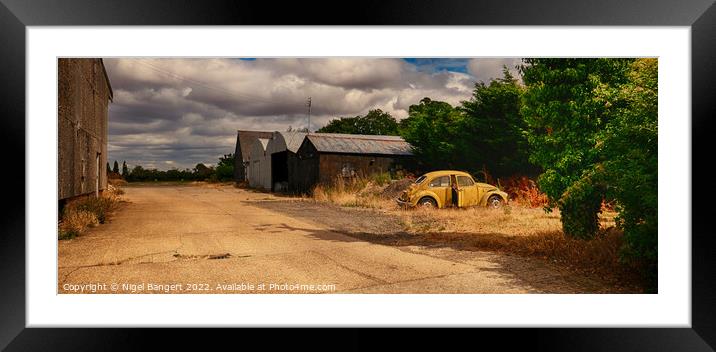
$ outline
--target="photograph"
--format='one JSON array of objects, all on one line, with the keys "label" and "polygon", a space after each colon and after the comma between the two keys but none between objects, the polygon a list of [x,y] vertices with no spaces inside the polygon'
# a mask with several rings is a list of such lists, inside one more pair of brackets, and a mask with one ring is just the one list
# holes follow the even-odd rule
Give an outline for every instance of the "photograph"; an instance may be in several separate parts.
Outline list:
[{"label": "photograph", "polygon": [[57,56],[57,135],[56,174],[57,196],[57,238],[57,262],[57,294],[87,294],[649,294],[658,295],[658,57],[361,57],[347,56],[261,57]]}]

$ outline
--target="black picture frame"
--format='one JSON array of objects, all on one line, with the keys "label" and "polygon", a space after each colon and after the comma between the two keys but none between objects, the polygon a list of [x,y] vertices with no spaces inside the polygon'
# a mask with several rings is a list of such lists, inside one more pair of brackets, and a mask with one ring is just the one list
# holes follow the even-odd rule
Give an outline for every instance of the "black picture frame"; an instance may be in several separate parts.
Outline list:
[{"label": "black picture frame", "polygon": [[[170,348],[183,345],[195,336],[195,331],[182,331],[183,339],[176,339],[165,329],[43,329],[25,328],[25,268],[25,189],[33,186],[25,182],[25,50],[27,26],[146,25],[468,25],[685,26],[691,27],[692,53],[692,159],[691,180],[684,180],[685,185],[675,185],[675,192],[690,192],[692,230],[692,328],[524,329],[469,329],[469,341],[498,340],[507,348],[519,347],[542,350],[712,351],[716,343],[716,293],[714,285],[716,271],[712,254],[715,243],[713,232],[705,218],[713,209],[713,183],[707,179],[711,150],[709,142],[713,128],[716,88],[716,8],[711,0],[674,1],[658,0],[632,0],[571,1],[561,0],[524,1],[513,0],[465,1],[448,0],[419,2],[389,0],[326,4],[298,2],[277,3],[237,1],[86,0],[64,1],[40,0],[0,0],[0,29],[2,93],[0,97],[3,124],[1,140],[5,151],[3,179],[6,207],[0,241],[0,347],[9,350],[96,350]],[[344,348],[372,347],[373,330],[340,330],[330,332],[331,339],[341,340]],[[402,330],[379,331],[388,338],[381,346],[392,345],[404,347],[436,342],[435,335],[409,338]],[[265,342],[272,347],[315,341],[319,335],[303,332],[272,331],[271,336],[282,336]],[[239,332],[224,330],[203,330],[205,346],[214,346],[227,336],[243,347],[261,342],[254,339],[238,340]],[[443,347],[465,341],[444,336],[453,333],[442,330]],[[256,335],[251,331],[240,334],[245,337]],[[54,116],[47,116],[48,123],[54,123]],[[151,337],[152,342],[141,339]]]}]

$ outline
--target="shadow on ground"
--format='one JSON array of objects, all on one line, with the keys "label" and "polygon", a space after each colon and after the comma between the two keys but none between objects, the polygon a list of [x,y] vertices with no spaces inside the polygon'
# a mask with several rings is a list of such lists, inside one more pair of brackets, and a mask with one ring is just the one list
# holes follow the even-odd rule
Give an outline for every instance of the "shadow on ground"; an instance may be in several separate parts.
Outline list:
[{"label": "shadow on ground", "polygon": [[464,263],[476,260],[486,260],[493,264],[490,269],[502,275],[506,275],[541,292],[558,293],[643,293],[638,287],[615,284],[591,275],[584,275],[552,262],[546,257],[542,258],[521,255],[498,249],[509,245],[511,236],[500,233],[477,233],[473,234],[441,232],[414,234],[405,231],[402,220],[397,216],[373,209],[345,208],[333,205],[306,201],[292,201],[252,201],[252,205],[311,222],[326,228],[326,230],[305,229],[292,227],[285,224],[273,225],[275,229],[266,228],[267,232],[302,231],[312,237],[325,241],[336,241],[351,242],[362,241],[394,247],[404,250],[440,258]]},{"label": "shadow on ground", "polygon": [[[261,224],[255,228],[266,233],[274,233],[299,232],[317,240],[340,242],[364,242],[395,247],[402,250],[459,263],[479,265],[479,270],[493,272],[516,286],[523,287],[531,287],[534,293],[625,293],[629,292],[586,277],[579,276],[544,260],[484,250],[470,245],[461,240],[449,240],[450,234],[441,233],[416,235],[401,231],[380,234],[348,230],[328,224],[331,218],[338,217],[340,222],[351,221],[355,224],[361,222],[344,214],[327,215],[325,210],[319,212],[315,209],[317,205],[308,203],[306,207],[296,209],[297,204],[287,208],[279,202],[256,202],[255,205],[278,211],[291,208],[290,216],[329,226],[325,229],[304,228],[284,224]],[[477,234],[473,236],[496,237],[504,237],[504,234]],[[455,238],[465,238],[465,234],[455,234]]]}]

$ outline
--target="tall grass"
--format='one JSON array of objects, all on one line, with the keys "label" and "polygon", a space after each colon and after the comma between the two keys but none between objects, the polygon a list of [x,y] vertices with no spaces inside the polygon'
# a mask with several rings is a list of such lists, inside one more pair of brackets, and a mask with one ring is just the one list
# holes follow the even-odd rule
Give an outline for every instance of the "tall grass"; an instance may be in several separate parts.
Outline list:
[{"label": "tall grass", "polygon": [[314,187],[312,191],[311,196],[315,201],[334,204],[346,207],[359,207],[376,209],[379,208],[392,208],[394,203],[393,200],[383,196],[383,191],[392,181],[389,173],[370,175],[348,178],[337,178],[328,184],[320,184]]},{"label": "tall grass", "polygon": [[71,202],[64,207],[58,229],[58,238],[62,240],[76,237],[86,232],[87,229],[106,222],[109,214],[119,203],[124,192],[120,189],[109,184],[108,186],[100,197],[85,197]]},{"label": "tall grass", "polygon": [[[591,277],[598,277],[617,286],[627,286],[630,291],[638,291],[642,288],[636,267],[620,262],[619,250],[623,243],[623,234],[615,226],[614,211],[605,211],[600,216],[600,232],[593,240],[582,240],[563,235],[559,211],[555,209],[550,213],[545,212],[546,197],[539,190],[534,182],[526,178],[516,179],[509,184],[515,198],[510,198],[510,204],[498,209],[475,207],[455,209],[433,209],[417,208],[406,211],[398,207],[394,201],[395,191],[387,192],[396,182],[381,185],[373,179],[358,178],[350,180],[336,181],[330,184],[316,186],[312,195],[315,201],[329,203],[347,207],[358,207],[380,209],[382,215],[395,217],[395,221],[375,222],[375,213],[354,213],[358,220],[362,216],[370,216],[369,222],[386,226],[373,233],[358,231],[357,236],[373,241],[383,241],[391,245],[408,245],[451,246],[462,249],[500,252],[541,259]],[[406,180],[405,187],[411,183]]]},{"label": "tall grass", "polygon": [[70,239],[80,235],[82,233],[88,228],[99,224],[99,220],[95,214],[89,211],[84,210],[80,210],[76,208],[66,208],[63,217],[59,230],[58,238],[62,240],[65,239]]}]

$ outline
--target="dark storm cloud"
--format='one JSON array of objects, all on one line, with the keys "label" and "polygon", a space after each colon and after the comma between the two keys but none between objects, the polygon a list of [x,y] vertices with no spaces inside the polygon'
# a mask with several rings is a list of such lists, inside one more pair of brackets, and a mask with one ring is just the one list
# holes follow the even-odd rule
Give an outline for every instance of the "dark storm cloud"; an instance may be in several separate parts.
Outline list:
[{"label": "dark storm cloud", "polygon": [[408,108],[426,96],[455,104],[469,98],[476,79],[501,76],[501,64],[513,65],[516,59],[472,59],[435,59],[417,62],[399,59],[352,58],[300,59],[287,58],[246,60],[230,59],[152,59],[117,58],[104,60],[114,92],[114,102],[110,105],[109,141],[110,159],[162,169],[192,167],[199,162],[214,164],[221,155],[234,151],[236,129],[271,130],[285,130],[289,127],[302,128],[307,126],[306,97],[312,97],[311,126],[314,131],[333,118],[363,114],[378,107],[399,119],[406,117]]}]

